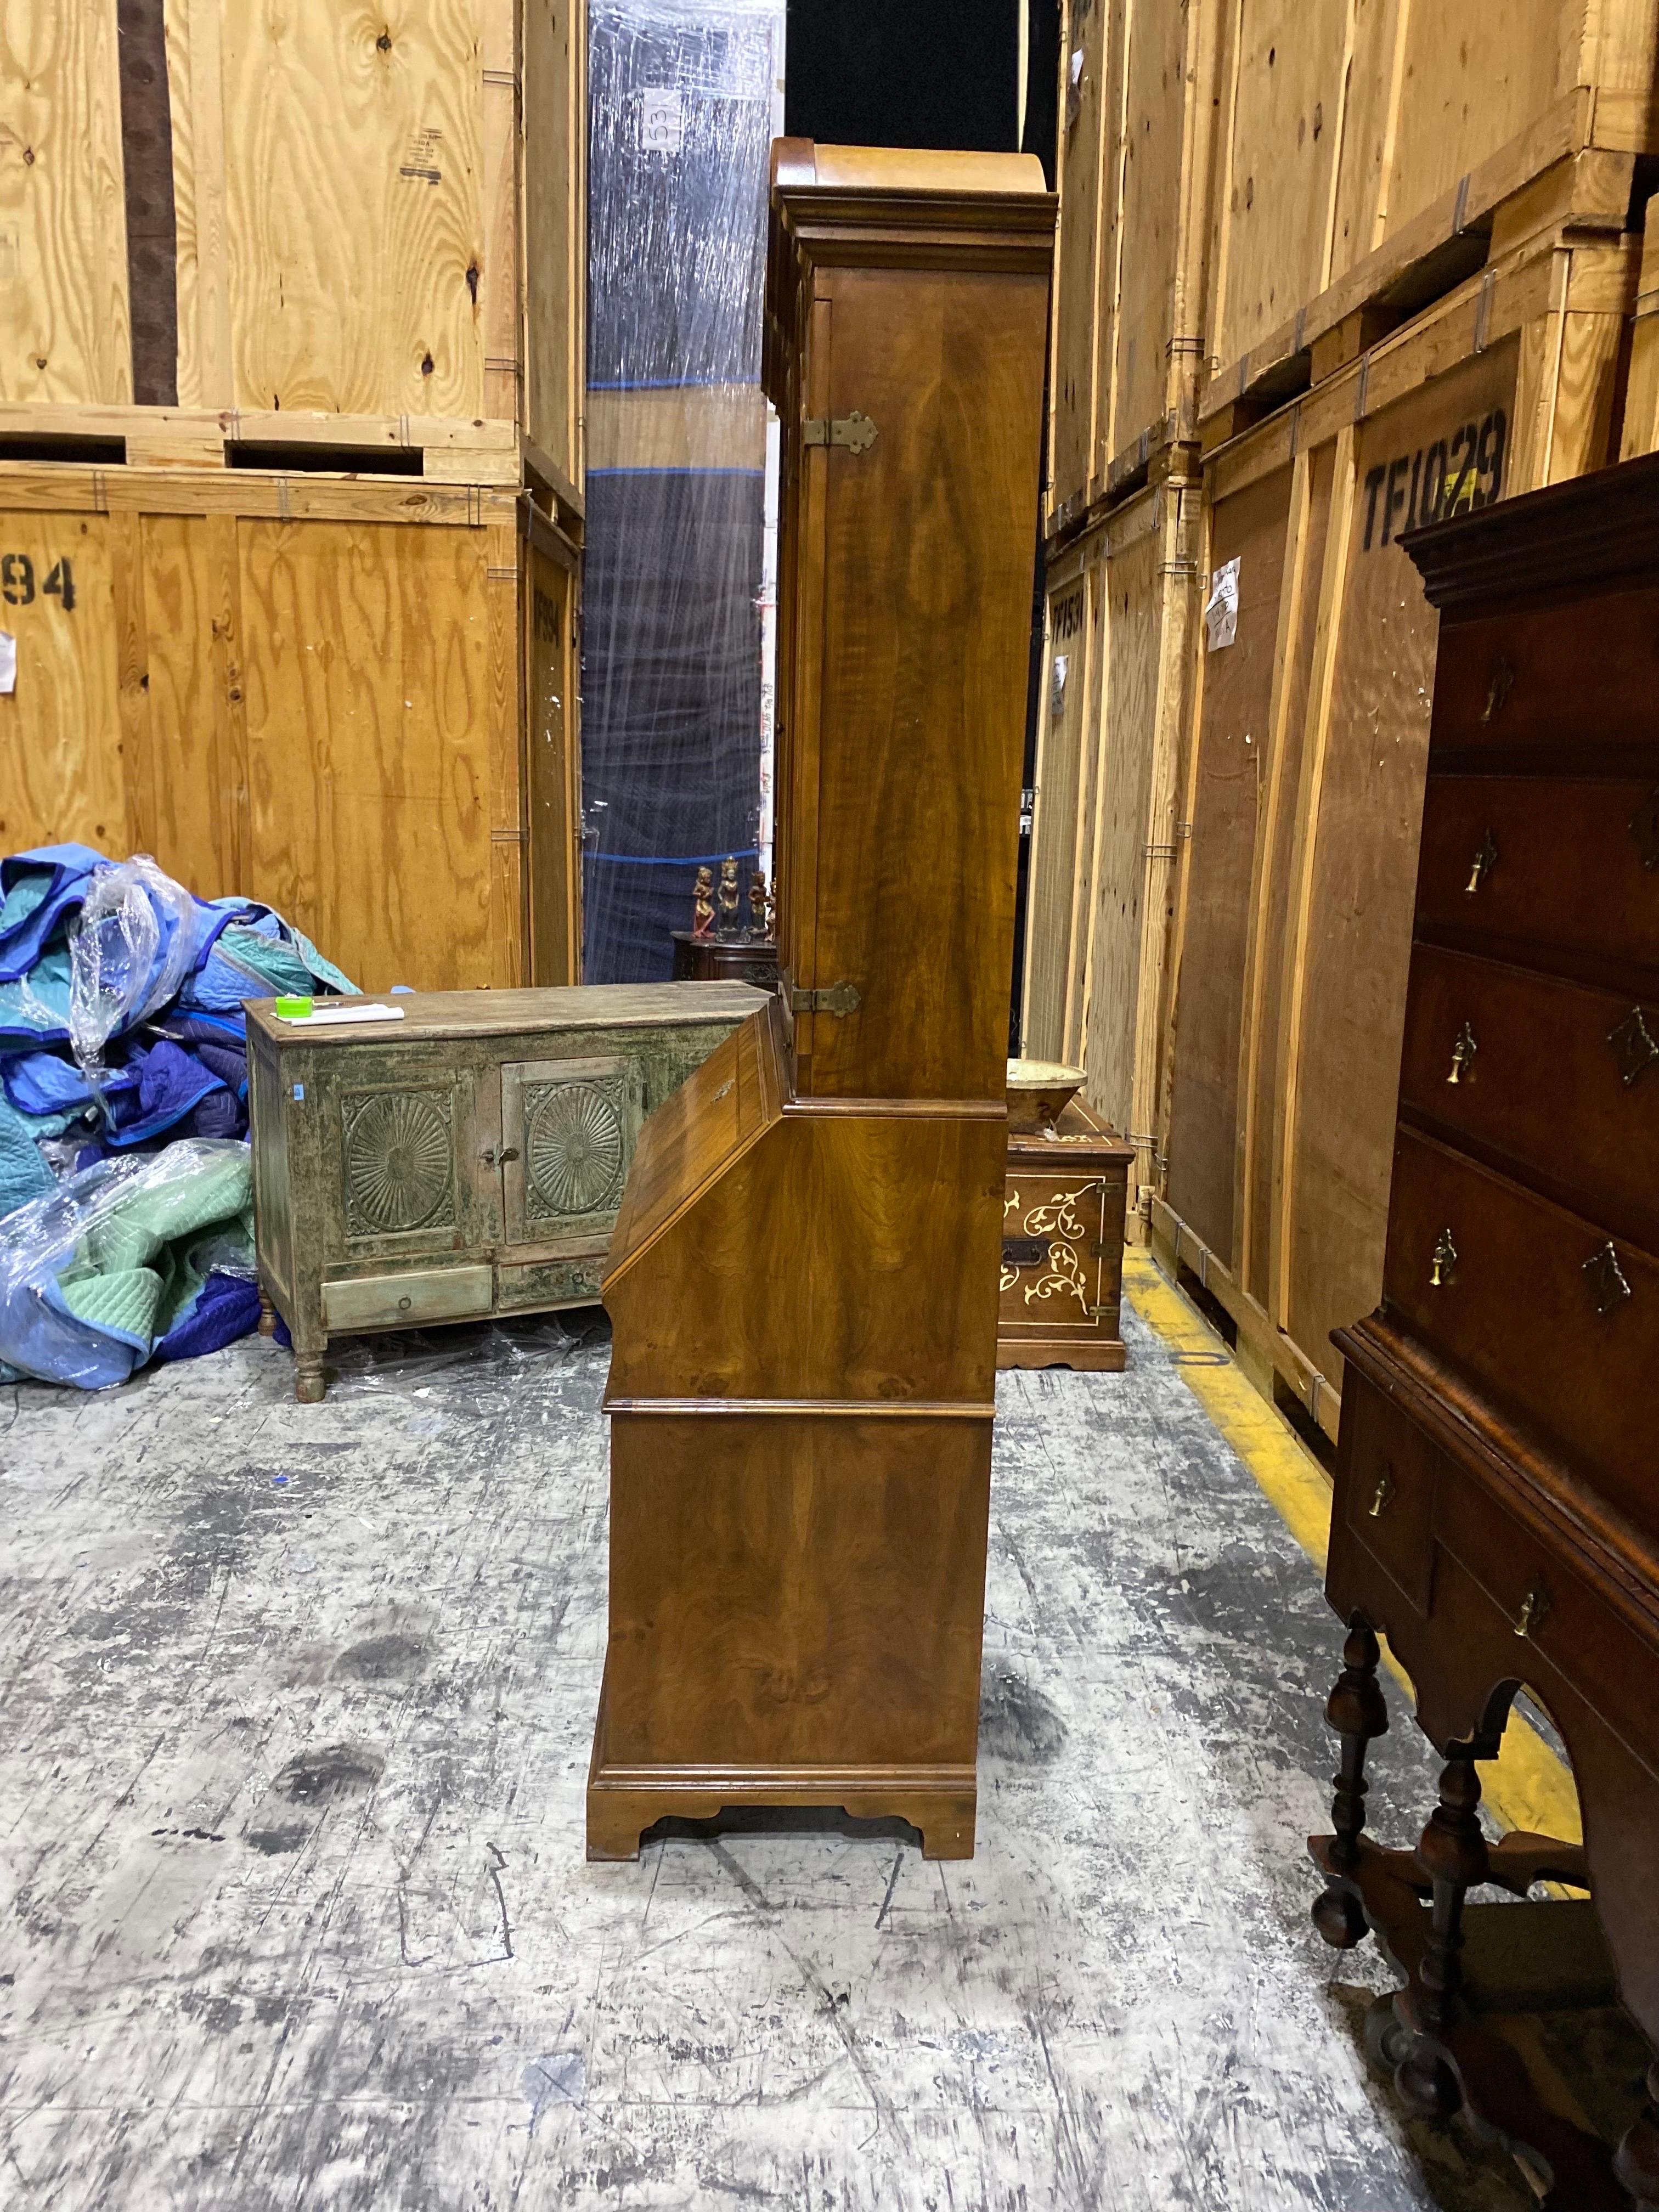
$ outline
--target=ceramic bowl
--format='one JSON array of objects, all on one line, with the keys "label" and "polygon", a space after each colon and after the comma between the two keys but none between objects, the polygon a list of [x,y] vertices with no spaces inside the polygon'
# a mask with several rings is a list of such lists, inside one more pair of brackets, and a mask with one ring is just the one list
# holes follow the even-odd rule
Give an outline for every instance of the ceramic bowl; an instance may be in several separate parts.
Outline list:
[{"label": "ceramic bowl", "polygon": [[1015,1133],[1030,1133],[1053,1127],[1085,1080],[1085,1072],[1079,1068],[1039,1060],[1010,1060],[1007,1064],[1006,1088],[1010,1129]]}]

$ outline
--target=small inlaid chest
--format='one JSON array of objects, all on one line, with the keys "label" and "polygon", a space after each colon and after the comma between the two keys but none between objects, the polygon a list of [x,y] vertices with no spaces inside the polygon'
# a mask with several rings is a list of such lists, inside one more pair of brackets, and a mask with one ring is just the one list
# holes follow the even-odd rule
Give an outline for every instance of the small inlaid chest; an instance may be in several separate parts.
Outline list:
[{"label": "small inlaid chest", "polygon": [[1133,1147],[1119,1139],[1079,1099],[1068,1103],[1053,1132],[1009,1133],[996,1364],[1000,1368],[1063,1366],[1097,1371],[1118,1371],[1127,1364],[1120,1321],[1124,1218]]},{"label": "small inlaid chest", "polygon": [[246,1004],[258,1257],[263,1301],[283,1317],[294,1339],[297,1396],[312,1402],[324,1395],[323,1354],[332,1336],[597,1303],[605,1256],[641,1123],[764,1000],[762,993],[736,983],[679,983],[398,995],[398,1019],[327,1027],[286,1023],[266,1000]]}]

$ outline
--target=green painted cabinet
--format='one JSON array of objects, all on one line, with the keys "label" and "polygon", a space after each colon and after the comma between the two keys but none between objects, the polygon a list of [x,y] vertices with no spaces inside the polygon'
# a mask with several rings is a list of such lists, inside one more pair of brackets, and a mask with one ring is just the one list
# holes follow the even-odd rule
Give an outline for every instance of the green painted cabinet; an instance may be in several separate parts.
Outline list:
[{"label": "green painted cabinet", "polygon": [[267,1000],[247,1003],[252,1138],[259,1282],[267,1316],[280,1312],[294,1339],[298,1397],[321,1399],[326,1345],[336,1335],[597,1303],[609,1239],[641,1124],[732,1029],[765,1003],[763,993],[738,984],[684,983],[402,995],[384,1000],[397,1018],[326,1025],[283,1022]]}]

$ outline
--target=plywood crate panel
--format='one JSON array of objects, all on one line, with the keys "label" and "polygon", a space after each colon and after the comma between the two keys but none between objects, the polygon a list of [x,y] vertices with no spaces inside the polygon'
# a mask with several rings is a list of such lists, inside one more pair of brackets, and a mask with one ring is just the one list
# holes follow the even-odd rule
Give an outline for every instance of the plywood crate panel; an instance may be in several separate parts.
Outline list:
[{"label": "plywood crate panel", "polygon": [[1162,1193],[1152,1211],[1155,1237],[1195,1266],[1231,1311],[1263,1371],[1277,1371],[1334,1434],[1340,1375],[1328,1334],[1372,1310],[1380,1294],[1393,1128],[1437,623],[1398,540],[1411,525],[1604,465],[1614,452],[1621,337],[1637,283],[1636,246],[1543,240],[1518,252],[1271,422],[1225,446],[1208,466],[1207,572],[1239,561],[1237,633],[1232,644],[1199,652],[1177,933]]},{"label": "plywood crate panel", "polygon": [[1062,556],[1051,574],[1048,605],[1044,714],[1040,726],[1023,1016],[1025,1051],[1085,1066],[1089,1103],[1139,1147],[1130,1203],[1151,1175],[1176,858],[1181,842],[1179,760],[1196,603],[1197,484],[1171,481],[1130,498]]},{"label": "plywood crate panel", "polygon": [[1054,328],[1055,436],[1050,524],[1063,528],[1093,503],[1119,495],[1145,475],[1151,459],[1173,441],[1196,438],[1195,408],[1205,352],[1202,334],[1210,165],[1215,139],[1214,87],[1222,0],[1192,0],[1176,8],[1150,0],[1096,0],[1070,8],[1063,55],[1060,241]]},{"label": "plywood crate panel", "polygon": [[1243,423],[1227,410],[1254,402],[1255,410],[1329,373],[1472,271],[1548,226],[1614,235],[1626,227],[1637,156],[1659,150],[1659,0],[1470,0],[1455,8],[1429,9],[1394,0],[1226,0],[1220,82],[1223,120],[1212,197],[1204,321],[1212,373],[1199,413],[1226,435]]},{"label": "plywood crate panel", "polygon": [[202,896],[242,894],[276,905],[366,988],[455,988],[577,980],[575,551],[507,493],[247,473],[31,467],[0,465],[0,619],[18,641],[15,689],[0,700],[0,850],[78,840],[118,857],[142,849]]},{"label": "plywood crate panel", "polygon": [[56,406],[156,407],[507,424],[528,436],[568,487],[580,485],[586,119],[585,9],[578,0],[457,0],[374,14],[317,0],[236,6],[228,0],[131,0],[117,37],[117,0],[13,0],[0,27],[0,401]]}]

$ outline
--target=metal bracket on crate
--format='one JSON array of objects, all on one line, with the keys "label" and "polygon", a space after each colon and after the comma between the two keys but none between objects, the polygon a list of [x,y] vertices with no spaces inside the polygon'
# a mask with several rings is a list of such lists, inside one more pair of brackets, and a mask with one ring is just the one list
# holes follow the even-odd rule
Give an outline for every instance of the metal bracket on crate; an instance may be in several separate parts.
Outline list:
[{"label": "metal bracket on crate", "polygon": [[802,443],[807,447],[839,447],[858,453],[866,451],[875,441],[878,434],[876,423],[856,410],[843,418],[805,418],[802,425]]}]

